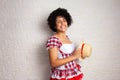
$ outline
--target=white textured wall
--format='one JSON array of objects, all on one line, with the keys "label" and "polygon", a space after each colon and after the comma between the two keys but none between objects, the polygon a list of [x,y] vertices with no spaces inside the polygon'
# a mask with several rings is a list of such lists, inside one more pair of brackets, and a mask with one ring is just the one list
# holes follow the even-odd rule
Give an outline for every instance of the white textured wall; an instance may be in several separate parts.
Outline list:
[{"label": "white textured wall", "polygon": [[46,50],[45,49],[45,42],[48,37],[52,33],[49,28],[48,28],[46,19],[51,11],[59,7],[63,7],[69,9],[67,10],[71,13],[74,22],[70,28],[69,27],[68,33],[73,41],[77,44],[80,40],[84,40],[87,42],[92,44],[93,48],[93,52],[91,57],[84,60],[82,64],[83,68],[82,69],[85,75],[83,80],[120,80],[120,62],[119,64],[120,58],[120,4],[120,0],[0,0],[0,80],[48,80],[49,78],[49,68],[48,55]]}]

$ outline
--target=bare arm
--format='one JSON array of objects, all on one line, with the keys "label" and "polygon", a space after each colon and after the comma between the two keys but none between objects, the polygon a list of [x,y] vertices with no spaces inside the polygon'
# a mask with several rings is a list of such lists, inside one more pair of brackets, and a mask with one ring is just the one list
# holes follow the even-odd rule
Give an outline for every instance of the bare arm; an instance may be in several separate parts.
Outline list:
[{"label": "bare arm", "polygon": [[49,51],[49,57],[51,66],[54,67],[60,66],[65,64],[73,60],[75,60],[79,58],[80,56],[80,50],[76,50],[72,53],[74,54],[68,57],[63,59],[59,59],[58,56],[58,51],[57,47],[53,47],[55,48],[50,48]]}]

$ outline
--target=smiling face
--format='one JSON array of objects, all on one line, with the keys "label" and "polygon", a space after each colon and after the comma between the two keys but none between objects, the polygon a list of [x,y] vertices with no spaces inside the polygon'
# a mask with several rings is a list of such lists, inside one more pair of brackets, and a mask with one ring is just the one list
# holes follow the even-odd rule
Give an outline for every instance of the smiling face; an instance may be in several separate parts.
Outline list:
[{"label": "smiling face", "polygon": [[67,21],[64,17],[60,16],[59,15],[56,19],[56,26],[57,32],[66,32],[66,31],[68,27]]}]

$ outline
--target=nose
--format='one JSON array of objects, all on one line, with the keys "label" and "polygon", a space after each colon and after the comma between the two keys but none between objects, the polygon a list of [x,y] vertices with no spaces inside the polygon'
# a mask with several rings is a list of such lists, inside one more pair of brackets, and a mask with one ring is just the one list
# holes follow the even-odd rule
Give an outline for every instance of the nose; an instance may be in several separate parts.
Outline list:
[{"label": "nose", "polygon": [[61,24],[64,25],[65,23],[65,21],[62,21]]}]

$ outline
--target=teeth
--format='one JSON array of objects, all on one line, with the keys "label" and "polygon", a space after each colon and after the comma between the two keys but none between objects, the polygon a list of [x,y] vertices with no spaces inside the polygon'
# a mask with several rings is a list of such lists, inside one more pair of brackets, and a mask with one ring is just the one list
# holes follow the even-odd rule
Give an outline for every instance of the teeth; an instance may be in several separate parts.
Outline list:
[{"label": "teeth", "polygon": [[62,28],[65,28],[65,26],[62,26]]}]

